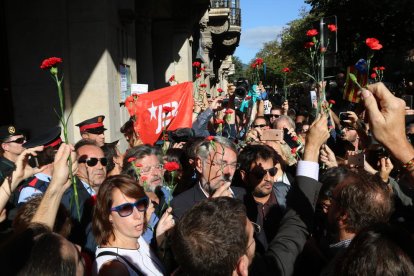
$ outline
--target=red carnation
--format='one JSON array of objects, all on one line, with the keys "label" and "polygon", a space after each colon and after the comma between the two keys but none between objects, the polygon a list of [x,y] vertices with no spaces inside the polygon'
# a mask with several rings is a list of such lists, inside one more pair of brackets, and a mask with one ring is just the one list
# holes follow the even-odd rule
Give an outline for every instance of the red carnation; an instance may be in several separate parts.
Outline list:
[{"label": "red carnation", "polygon": [[55,67],[57,64],[62,63],[62,59],[57,57],[50,57],[52,58],[45,59],[42,63],[40,67],[42,69],[48,69],[52,67]]},{"label": "red carnation", "polygon": [[211,141],[214,140],[214,136],[207,136],[206,139],[207,141]]},{"label": "red carnation", "polygon": [[171,112],[173,109],[173,108],[168,106],[164,106],[162,109],[162,112],[167,113]]},{"label": "red carnation", "polygon": [[197,74],[195,75],[196,79],[197,79],[201,77],[201,74]]},{"label": "red carnation", "polygon": [[297,136],[293,136],[292,139],[294,141],[298,141],[298,137]]},{"label": "red carnation", "polygon": [[258,65],[259,65],[263,64],[263,59],[261,58],[257,58],[255,63]]},{"label": "red carnation", "polygon": [[229,109],[228,109],[223,113],[228,114],[232,114],[233,112],[233,110]]},{"label": "red carnation", "polygon": [[148,180],[148,176],[144,176],[144,175],[140,177],[140,181],[143,182],[147,181]]},{"label": "red carnation", "polygon": [[[136,162],[135,161],[135,165],[134,163],[135,167],[139,168],[144,166],[140,163]],[[135,157],[135,159],[136,159],[136,158]]]},{"label": "red carnation", "polygon": [[203,83],[204,84],[200,84],[201,89],[202,88],[206,88],[207,86],[207,84]]},{"label": "red carnation", "polygon": [[132,162],[138,159],[135,157],[131,157],[126,161],[128,162]]},{"label": "red carnation", "polygon": [[217,91],[218,93],[222,93],[223,91],[223,89],[222,88],[218,88]]},{"label": "red carnation", "polygon": [[332,104],[336,104],[335,100],[329,100],[329,103]]},{"label": "red carnation", "polygon": [[320,51],[321,53],[325,53],[327,50],[327,48],[325,47],[320,47]]},{"label": "red carnation", "polygon": [[307,50],[308,49],[315,45],[315,43],[313,42],[306,42],[304,46]]},{"label": "red carnation", "polygon": [[377,74],[375,73],[373,73],[369,76],[373,79],[375,79],[377,76]]},{"label": "red carnation", "polygon": [[215,122],[215,124],[220,124],[224,123],[224,120],[222,119],[216,119]]},{"label": "red carnation", "polygon": [[95,195],[97,194],[93,195],[90,197],[90,201],[93,206],[95,206],[97,201],[97,195]]},{"label": "red carnation", "polygon": [[176,162],[166,162],[168,163],[164,164],[164,169],[170,172],[178,170],[180,167],[178,163]]},{"label": "red carnation", "polygon": [[195,62],[193,62],[192,65],[194,67],[200,67],[201,65],[201,63],[197,61]]},{"label": "red carnation", "polygon": [[312,30],[308,30],[306,34],[307,36],[312,37],[317,35],[318,33],[319,32],[315,29],[310,29]]},{"label": "red carnation", "polygon": [[372,70],[376,71],[380,68],[377,67],[373,67]]},{"label": "red carnation", "polygon": [[247,96],[246,95],[245,100],[250,100],[251,98],[251,96]]},{"label": "red carnation", "polygon": [[380,66],[378,69],[378,70],[383,71],[385,70],[385,67],[384,66]]},{"label": "red carnation", "polygon": [[334,24],[328,24],[328,29],[332,32],[336,32],[337,30],[337,26]]},{"label": "red carnation", "polygon": [[172,75],[171,75],[170,79],[169,77],[169,82],[171,82],[175,81],[175,76],[174,74]]},{"label": "red carnation", "polygon": [[291,151],[292,154],[296,154],[297,150],[297,148],[292,148]]},{"label": "red carnation", "polygon": [[282,69],[282,72],[287,73],[291,72],[290,68],[286,67]]},{"label": "red carnation", "polygon": [[201,71],[205,71],[205,67],[201,67],[200,70]]},{"label": "red carnation", "polygon": [[374,38],[367,38],[365,42],[368,47],[372,50],[380,50],[383,46],[380,44],[378,39]]},{"label": "red carnation", "polygon": [[251,64],[252,69],[253,68],[256,68],[258,64],[255,62]]}]

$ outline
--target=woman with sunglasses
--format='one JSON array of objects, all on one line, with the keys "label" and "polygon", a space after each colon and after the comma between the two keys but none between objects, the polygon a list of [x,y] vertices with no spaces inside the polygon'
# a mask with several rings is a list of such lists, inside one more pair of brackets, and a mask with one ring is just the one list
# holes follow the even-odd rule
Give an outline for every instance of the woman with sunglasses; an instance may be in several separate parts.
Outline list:
[{"label": "woman with sunglasses", "polygon": [[[109,275],[165,275],[164,266],[141,236],[146,227],[146,211],[148,207],[149,201],[141,187],[130,177],[123,175],[119,175],[110,177],[104,181],[99,190],[95,207],[93,222],[93,232],[98,245],[96,252],[96,259],[94,268],[96,274]],[[156,231],[157,240],[174,225],[170,208],[162,217]]]}]

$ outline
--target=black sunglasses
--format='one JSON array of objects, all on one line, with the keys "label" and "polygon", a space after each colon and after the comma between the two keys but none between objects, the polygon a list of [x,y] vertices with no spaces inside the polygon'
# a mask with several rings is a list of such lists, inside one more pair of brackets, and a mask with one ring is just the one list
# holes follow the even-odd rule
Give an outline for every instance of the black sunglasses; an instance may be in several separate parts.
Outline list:
[{"label": "black sunglasses", "polygon": [[270,114],[269,117],[273,117],[278,118],[280,117],[280,115],[274,114]]},{"label": "black sunglasses", "polygon": [[5,143],[12,143],[23,144],[26,140],[26,138],[25,137],[21,137],[15,140],[4,142]]},{"label": "black sunglasses", "polygon": [[254,125],[255,128],[258,127],[262,128],[268,126],[265,124],[261,124],[259,125]]},{"label": "black sunglasses", "polygon": [[101,166],[106,166],[108,162],[107,159],[108,158],[103,157],[101,158],[94,158],[82,159],[77,162],[82,163],[86,163],[88,167],[93,167],[97,165],[98,161],[103,165]]},{"label": "black sunglasses", "polygon": [[256,167],[250,172],[258,179],[262,179],[268,172],[270,176],[273,177],[276,175],[277,171],[278,170],[274,167],[266,170],[262,168]]},{"label": "black sunglasses", "polygon": [[139,212],[144,212],[147,210],[149,202],[149,198],[145,197],[138,200],[134,203],[125,203],[115,207],[113,207],[109,210],[117,212],[121,217],[126,217],[132,214],[133,212],[133,208],[136,207]]}]

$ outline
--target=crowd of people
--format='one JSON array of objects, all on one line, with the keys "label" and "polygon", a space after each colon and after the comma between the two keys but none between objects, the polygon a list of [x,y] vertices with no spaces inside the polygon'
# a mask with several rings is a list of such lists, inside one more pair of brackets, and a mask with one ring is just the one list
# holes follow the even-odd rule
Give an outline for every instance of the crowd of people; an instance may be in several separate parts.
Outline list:
[{"label": "crowd of people", "polygon": [[318,104],[309,99],[306,104],[290,99],[269,100],[263,85],[241,88],[230,82],[223,96],[209,97],[201,87],[195,98],[192,127],[172,130],[153,145],[143,144],[134,128],[133,116],[120,129],[130,147],[123,154],[118,148],[118,141],[105,142],[104,116],[100,115],[77,124],[82,138],[73,145],[61,142],[61,127],[54,127],[41,135],[28,139],[18,127],[10,125],[0,127],[0,256],[3,275],[410,275],[414,275],[414,149],[411,144],[414,124],[408,120],[405,102],[391,93],[383,83],[372,84],[360,91],[361,103],[352,105],[341,99],[342,91],[339,83],[327,91],[327,101]]}]

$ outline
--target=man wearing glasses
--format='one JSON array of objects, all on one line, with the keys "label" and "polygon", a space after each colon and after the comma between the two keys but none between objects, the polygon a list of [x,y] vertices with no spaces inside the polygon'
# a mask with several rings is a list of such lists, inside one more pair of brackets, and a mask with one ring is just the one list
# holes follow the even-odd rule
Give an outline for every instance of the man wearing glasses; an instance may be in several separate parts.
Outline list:
[{"label": "man wearing glasses", "polygon": [[[275,165],[277,161],[277,155],[273,148],[266,145],[249,145],[243,149],[239,156],[240,168],[239,173],[247,192],[245,200],[247,215],[250,220],[257,223],[263,231],[254,236],[257,242],[256,251],[262,253],[266,251],[269,243],[274,237],[277,232],[279,224],[283,216],[285,209],[279,203],[279,197],[284,197],[276,188],[274,184],[274,178],[277,172]],[[285,197],[281,201],[285,202]]]},{"label": "man wearing glasses", "polygon": [[19,155],[23,152],[24,148],[23,148],[22,144],[26,142],[26,138],[24,137],[22,132],[17,129],[12,125],[8,125],[6,126],[1,126],[0,129],[0,183],[2,183],[4,179],[12,173],[15,167],[14,163],[15,163]]},{"label": "man wearing glasses", "polygon": [[180,194],[172,200],[173,216],[178,219],[195,204],[207,198],[225,196],[242,199],[245,193],[244,189],[236,187],[230,187],[233,176],[238,166],[237,161],[237,151],[233,142],[226,138],[219,136],[206,138],[198,147],[196,151],[195,168],[197,172],[198,182],[190,189]]}]

